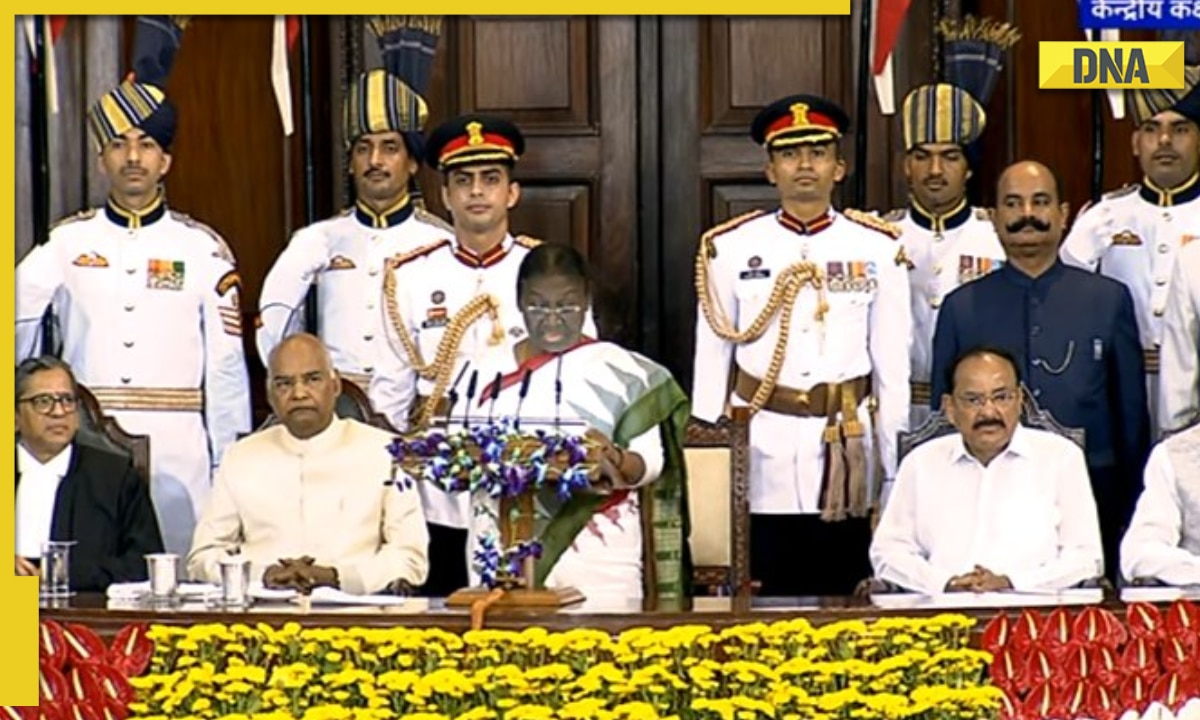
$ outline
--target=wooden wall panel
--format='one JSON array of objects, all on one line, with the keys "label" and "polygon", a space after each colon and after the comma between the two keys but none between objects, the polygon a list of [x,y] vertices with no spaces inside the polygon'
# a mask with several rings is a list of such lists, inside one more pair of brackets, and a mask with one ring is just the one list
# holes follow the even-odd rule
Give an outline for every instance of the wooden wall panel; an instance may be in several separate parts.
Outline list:
[{"label": "wooden wall panel", "polygon": [[547,240],[571,244],[587,257],[590,253],[593,204],[591,200],[592,186],[562,184],[545,186],[525,184],[522,188],[521,202],[511,215],[512,225],[522,233]]}]

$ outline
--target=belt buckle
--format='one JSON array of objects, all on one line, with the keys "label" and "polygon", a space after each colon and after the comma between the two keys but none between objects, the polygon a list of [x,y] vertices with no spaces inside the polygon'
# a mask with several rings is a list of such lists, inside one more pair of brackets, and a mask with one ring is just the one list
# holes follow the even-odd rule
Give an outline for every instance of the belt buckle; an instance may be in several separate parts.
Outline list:
[{"label": "belt buckle", "polygon": [[809,392],[806,390],[798,390],[795,395],[795,399],[798,404],[807,405],[809,404]]}]

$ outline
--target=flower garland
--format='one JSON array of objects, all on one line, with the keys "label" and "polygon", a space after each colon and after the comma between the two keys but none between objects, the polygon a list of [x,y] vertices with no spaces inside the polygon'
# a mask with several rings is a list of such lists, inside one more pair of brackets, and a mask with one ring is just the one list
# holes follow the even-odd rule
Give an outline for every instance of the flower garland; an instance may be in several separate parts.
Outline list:
[{"label": "flower garland", "polygon": [[292,623],[277,629],[262,625],[199,625],[188,628],[153,626],[149,633],[157,645],[149,675],[132,680],[138,698],[129,707],[134,719],[195,718],[199,720],[239,717],[321,720],[340,718],[420,720],[654,720],[785,720],[851,718],[934,720],[976,720],[995,716],[1002,693],[984,680],[990,654],[969,648],[973,620],[956,614],[928,618],[849,621],[814,627],[803,619],[736,626],[717,631],[705,626],[680,626],[665,630],[633,629],[615,636],[596,630],[473,631],[460,635],[436,629],[303,629]]},{"label": "flower garland", "polygon": [[983,635],[982,646],[995,656],[990,671],[992,682],[1006,693],[1001,717],[1007,720],[1074,720],[1115,720],[1150,713],[1152,704],[1176,714],[1190,701],[1200,698],[1200,611],[1191,602],[1177,601],[1164,613],[1149,603],[1127,604],[1124,624],[1109,610],[1090,606],[1073,615],[1061,607],[1044,616],[1028,609],[1012,620],[1003,611],[988,624]]}]

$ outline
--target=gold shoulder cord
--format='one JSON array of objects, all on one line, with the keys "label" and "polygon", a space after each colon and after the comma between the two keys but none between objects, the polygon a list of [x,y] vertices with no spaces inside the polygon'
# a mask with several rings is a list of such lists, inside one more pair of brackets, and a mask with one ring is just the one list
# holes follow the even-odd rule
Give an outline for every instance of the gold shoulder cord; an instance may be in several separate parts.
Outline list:
[{"label": "gold shoulder cord", "polygon": [[725,311],[711,293],[709,261],[713,255],[712,234],[703,236],[696,261],[696,289],[704,318],[717,336],[733,344],[748,344],[760,339],[775,316],[779,315],[780,330],[767,371],[750,403],[750,413],[754,414],[761,410],[775,388],[782,366],[789,337],[792,313],[799,291],[807,284],[811,284],[819,295],[815,318],[820,322],[828,310],[821,269],[812,261],[801,261],[788,266],[777,276],[766,306],[745,331],[739,331],[731,324]]},{"label": "gold shoulder cord", "polygon": [[475,321],[486,314],[491,318],[493,326],[489,343],[495,345],[504,340],[504,330],[499,317],[500,302],[494,295],[486,294],[476,296],[448,321],[432,363],[426,363],[401,318],[396,297],[396,288],[394,268],[388,267],[385,274],[384,285],[385,302],[388,319],[418,377],[434,381],[434,389],[421,410],[418,420],[418,429],[429,427],[436,404],[447,391],[461,342],[466,331]]}]

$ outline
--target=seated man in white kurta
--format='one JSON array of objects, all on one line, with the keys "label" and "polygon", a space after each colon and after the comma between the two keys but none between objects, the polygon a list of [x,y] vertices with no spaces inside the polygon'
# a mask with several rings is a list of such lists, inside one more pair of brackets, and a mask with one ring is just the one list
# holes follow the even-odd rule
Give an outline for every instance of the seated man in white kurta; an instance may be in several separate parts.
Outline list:
[{"label": "seated man in white kurta", "polygon": [[928,441],[912,450],[899,466],[897,479],[871,545],[870,554],[876,578],[929,596],[945,592],[1046,591],[1061,590],[1102,575],[1103,553],[1095,504],[1082,450],[1065,437],[1020,425],[1020,382],[1016,363],[1005,350],[975,347],[964,352],[949,368],[948,388],[942,404],[958,432]]},{"label": "seated man in white kurta", "polygon": [[[585,262],[578,252],[563,244],[547,243],[532,250],[520,264],[516,293],[529,335],[512,349],[515,369],[489,384],[479,396],[471,416],[519,419],[523,432],[558,429],[568,434],[588,434],[602,446],[599,478],[588,492],[578,493],[565,503],[542,494],[538,499],[549,517],[539,537],[544,549],[535,571],[546,587],[575,587],[591,601],[625,602],[642,598],[648,571],[659,604],[683,598],[691,578],[683,552],[686,535],[682,443],[689,410],[685,394],[665,368],[620,346],[586,337],[582,332],[591,300]],[[475,549],[482,535],[497,537],[498,500],[475,496],[470,547]],[[654,568],[643,568],[644,535],[640,491],[652,491]],[[480,574],[473,568],[471,581],[478,583]]]},{"label": "seated man in white kurta", "polygon": [[384,485],[392,477],[391,434],[354,420],[335,418],[334,408],[341,389],[328,349],[312,334],[291,335],[273,349],[268,364],[268,398],[279,424],[241,439],[227,451],[218,470],[209,502],[197,527],[187,565],[193,579],[220,583],[219,558],[238,550],[251,560],[253,577],[261,577],[266,587],[292,587],[303,591],[328,585],[356,595],[422,584],[426,578],[428,534],[418,496]]},{"label": "seated man in white kurta", "polygon": [[1144,476],[1144,490],[1138,502],[1130,527],[1122,541],[1120,555],[1122,573],[1126,580],[1137,578],[1154,579],[1169,585],[1200,585],[1200,423],[1167,438],[1154,448],[1148,460]]}]

